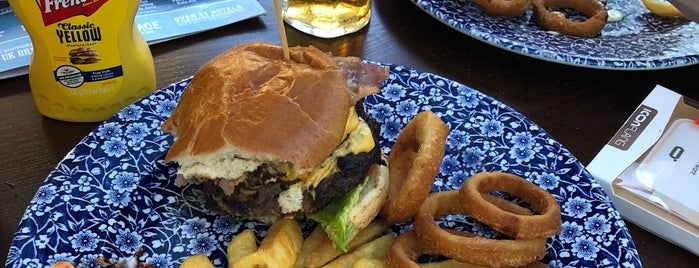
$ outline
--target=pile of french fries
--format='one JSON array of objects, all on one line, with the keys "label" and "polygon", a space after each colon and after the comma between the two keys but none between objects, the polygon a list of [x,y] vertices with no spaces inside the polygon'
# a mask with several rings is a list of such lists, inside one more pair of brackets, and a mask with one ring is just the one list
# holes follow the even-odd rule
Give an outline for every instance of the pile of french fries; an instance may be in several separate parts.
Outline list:
[{"label": "pile of french fries", "polygon": [[[285,219],[276,222],[272,225],[258,247],[252,229],[247,229],[233,238],[227,246],[227,254],[228,268],[249,267],[291,267],[295,268],[308,267],[327,267],[331,268],[346,267],[384,267],[387,253],[394,240],[394,236],[390,233],[384,234],[390,225],[377,219],[361,231],[350,241],[347,254],[337,251],[321,226],[317,226],[304,240],[301,229],[297,221],[292,219]],[[186,258],[179,268],[215,268],[205,254],[197,254]]]}]

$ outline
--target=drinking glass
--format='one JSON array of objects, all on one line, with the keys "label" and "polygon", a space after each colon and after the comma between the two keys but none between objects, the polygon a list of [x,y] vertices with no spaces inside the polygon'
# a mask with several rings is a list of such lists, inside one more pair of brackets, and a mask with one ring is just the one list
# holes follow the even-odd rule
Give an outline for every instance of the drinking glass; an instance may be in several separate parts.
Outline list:
[{"label": "drinking glass", "polygon": [[284,0],[283,17],[286,22],[293,27],[305,33],[324,38],[333,38],[355,32],[367,25],[371,16],[371,0]]}]

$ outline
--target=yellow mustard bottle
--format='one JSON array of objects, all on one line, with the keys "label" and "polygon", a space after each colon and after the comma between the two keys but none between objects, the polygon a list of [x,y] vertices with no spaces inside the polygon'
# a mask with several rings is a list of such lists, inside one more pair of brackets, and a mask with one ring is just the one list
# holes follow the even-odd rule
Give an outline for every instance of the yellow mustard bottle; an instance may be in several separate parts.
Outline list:
[{"label": "yellow mustard bottle", "polygon": [[33,45],[33,52],[29,67],[29,80],[33,98],[39,112],[45,116],[59,120],[77,122],[91,122],[102,121],[109,118],[125,106],[151,92],[155,89],[155,74],[153,60],[149,47],[134,25],[134,21],[140,0],[9,0],[9,4],[29,35]]}]

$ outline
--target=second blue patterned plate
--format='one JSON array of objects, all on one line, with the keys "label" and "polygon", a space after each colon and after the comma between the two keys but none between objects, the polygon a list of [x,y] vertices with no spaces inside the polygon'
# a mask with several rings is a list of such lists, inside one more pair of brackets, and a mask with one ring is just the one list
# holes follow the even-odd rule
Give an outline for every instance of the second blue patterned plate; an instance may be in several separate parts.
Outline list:
[{"label": "second blue patterned plate", "polygon": [[683,19],[668,19],[653,15],[645,8],[640,0],[607,0],[607,8],[620,11],[624,16],[620,22],[608,22],[597,37],[581,38],[555,34],[546,31],[537,26],[530,10],[523,16],[512,18],[505,18],[482,13],[480,7],[467,0],[410,0],[426,12],[445,24],[468,36],[506,50],[539,59],[564,64],[590,68],[624,70],[647,70],[673,68],[699,63],[699,24]]}]

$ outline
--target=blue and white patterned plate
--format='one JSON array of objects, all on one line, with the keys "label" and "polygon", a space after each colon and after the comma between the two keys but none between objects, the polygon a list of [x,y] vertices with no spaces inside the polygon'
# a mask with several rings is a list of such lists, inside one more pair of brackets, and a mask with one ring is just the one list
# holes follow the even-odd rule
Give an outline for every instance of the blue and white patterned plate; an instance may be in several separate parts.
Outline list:
[{"label": "blue and white patterned plate", "polygon": [[467,0],[410,0],[429,14],[454,29],[476,39],[506,50],[535,58],[558,63],[591,68],[622,70],[643,70],[673,68],[699,63],[699,24],[681,19],[666,19],[653,15],[645,8],[640,0],[607,0],[607,8],[621,11],[624,16],[623,21],[606,23],[600,35],[589,38],[582,38],[553,34],[539,28],[532,16],[531,8],[524,16],[513,18],[505,18],[482,13],[480,7]]},{"label": "blue and white patterned plate", "polygon": [[[115,260],[132,255],[140,247],[146,254],[141,258],[156,267],[177,267],[185,257],[198,253],[208,254],[218,268],[226,264],[225,247],[232,237],[246,228],[253,228],[259,237],[268,227],[253,221],[235,222],[232,217],[218,214],[204,208],[204,195],[199,185],[179,188],[174,185],[175,165],[162,163],[173,138],[160,130],[160,125],[171,113],[189,81],[185,80],[155,92],[127,107],[98,127],[83,139],[50,174],[31,201],[20,223],[9,252],[7,267],[46,267],[59,260],[75,261],[82,267],[98,267],[95,259],[102,257]],[[469,176],[481,171],[505,171],[520,175],[552,193],[562,207],[563,233],[548,240],[547,254],[543,261],[553,267],[640,266],[639,256],[624,222],[605,193],[573,155],[538,126],[507,106],[471,88],[438,76],[391,64],[390,79],[383,85],[381,94],[368,97],[365,102],[369,113],[382,123],[380,143],[388,153],[399,132],[410,119],[420,111],[429,109],[441,117],[450,127],[447,152],[432,191],[440,191],[458,188]],[[486,236],[495,236],[494,232],[468,217],[452,216],[442,219],[444,224]],[[412,226],[398,224],[390,229],[396,233]],[[307,235],[313,225],[304,221],[303,228]]]}]

